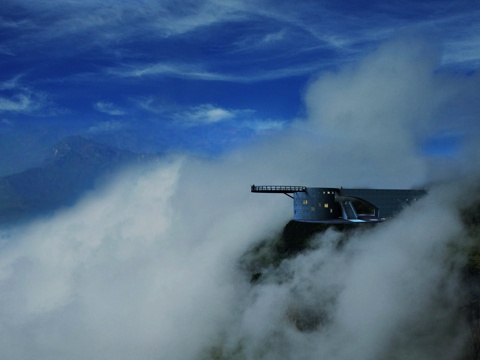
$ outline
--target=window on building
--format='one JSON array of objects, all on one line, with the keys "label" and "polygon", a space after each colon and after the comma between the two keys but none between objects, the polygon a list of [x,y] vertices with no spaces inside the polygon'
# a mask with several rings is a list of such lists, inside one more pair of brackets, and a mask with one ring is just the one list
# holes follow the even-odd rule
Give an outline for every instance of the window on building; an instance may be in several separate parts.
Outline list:
[{"label": "window on building", "polygon": [[308,204],[308,200],[303,200],[303,204],[306,205]]},{"label": "window on building", "polygon": [[329,206],[328,202],[327,204],[326,202],[324,205],[324,208],[328,208]]},{"label": "window on building", "polygon": [[313,212],[315,211],[315,207],[312,206],[310,210]]}]

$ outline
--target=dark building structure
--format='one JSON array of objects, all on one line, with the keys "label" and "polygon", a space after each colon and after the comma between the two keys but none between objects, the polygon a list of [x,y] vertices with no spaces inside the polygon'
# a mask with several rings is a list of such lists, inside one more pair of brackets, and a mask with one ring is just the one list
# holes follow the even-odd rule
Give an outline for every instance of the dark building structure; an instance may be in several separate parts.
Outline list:
[{"label": "dark building structure", "polygon": [[304,222],[333,223],[362,222],[380,222],[395,215],[405,207],[413,203],[426,194],[426,190],[401,190],[379,189],[355,189],[333,188],[314,188],[302,186],[259,186],[251,185],[251,191],[255,193],[282,193],[294,199],[294,215],[293,220]]}]

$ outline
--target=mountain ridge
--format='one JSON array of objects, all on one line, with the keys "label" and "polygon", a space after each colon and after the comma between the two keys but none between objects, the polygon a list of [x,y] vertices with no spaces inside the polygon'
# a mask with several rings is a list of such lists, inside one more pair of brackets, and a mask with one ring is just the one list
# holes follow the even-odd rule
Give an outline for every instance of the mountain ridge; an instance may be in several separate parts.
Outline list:
[{"label": "mountain ridge", "polygon": [[102,177],[112,174],[123,166],[147,161],[159,156],[135,153],[99,143],[79,136],[71,136],[60,141],[51,148],[50,155],[44,162],[42,166],[31,168],[15,174],[0,177],[0,224],[21,220],[66,206],[71,205],[80,198],[82,194],[94,187],[96,182]]}]

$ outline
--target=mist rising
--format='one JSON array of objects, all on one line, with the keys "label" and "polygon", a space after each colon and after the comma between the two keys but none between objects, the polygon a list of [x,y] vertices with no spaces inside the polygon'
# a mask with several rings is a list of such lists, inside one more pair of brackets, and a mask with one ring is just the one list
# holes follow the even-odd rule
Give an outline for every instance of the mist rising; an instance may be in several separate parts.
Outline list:
[{"label": "mist rising", "polygon": [[[114,180],[91,192],[72,207],[12,229],[1,231],[0,267],[0,357],[8,359],[200,359],[207,358],[242,359],[456,359],[464,355],[470,333],[458,311],[462,305],[459,277],[464,258],[450,249],[469,244],[458,212],[479,193],[467,175],[473,176],[472,161],[478,154],[467,128],[476,129],[475,108],[460,108],[458,100],[477,96],[472,77],[435,74],[440,59],[436,51],[423,43],[396,41],[378,49],[360,63],[313,80],[306,91],[307,118],[296,121],[287,131],[218,160],[202,160],[190,157],[172,157],[158,163],[123,171]],[[460,132],[468,141],[452,156],[463,177],[444,173],[440,179],[449,183],[429,189],[429,195],[396,218],[376,227],[345,233],[330,229],[314,238],[308,250],[277,262],[260,261],[254,247],[276,240],[293,214],[290,198],[249,193],[251,183],[315,186],[405,188],[429,184],[433,179],[431,159],[422,152],[422,144],[431,136],[453,131]],[[257,261],[262,275],[259,282],[251,283],[251,273],[245,270],[245,261],[250,269]],[[459,123],[444,114],[447,105],[465,120]],[[452,160],[439,158],[437,167]],[[264,257],[270,256],[266,245]]]}]

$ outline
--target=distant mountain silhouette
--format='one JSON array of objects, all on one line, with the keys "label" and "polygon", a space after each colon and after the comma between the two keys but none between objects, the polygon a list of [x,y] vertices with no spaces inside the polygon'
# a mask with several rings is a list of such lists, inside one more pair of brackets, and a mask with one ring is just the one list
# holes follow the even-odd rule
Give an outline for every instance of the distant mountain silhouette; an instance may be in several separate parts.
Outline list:
[{"label": "distant mountain silhouette", "polygon": [[0,178],[0,224],[12,221],[19,220],[64,206],[73,204],[86,190],[92,189],[99,178],[115,171],[121,166],[146,160],[152,156],[142,155],[100,144],[79,136],[69,137],[58,143],[51,150],[51,155],[45,162],[43,166],[34,168],[15,174]]}]

